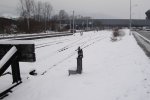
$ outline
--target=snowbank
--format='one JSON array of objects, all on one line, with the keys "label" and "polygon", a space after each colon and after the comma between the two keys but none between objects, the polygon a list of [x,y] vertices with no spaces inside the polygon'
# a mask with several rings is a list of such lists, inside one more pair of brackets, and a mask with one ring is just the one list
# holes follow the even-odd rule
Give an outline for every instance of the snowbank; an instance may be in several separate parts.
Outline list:
[{"label": "snowbank", "polygon": [[0,43],[1,44],[13,44],[11,45],[18,44],[34,44],[34,42],[32,41],[20,40],[13,40],[9,41],[5,40],[1,40]]}]

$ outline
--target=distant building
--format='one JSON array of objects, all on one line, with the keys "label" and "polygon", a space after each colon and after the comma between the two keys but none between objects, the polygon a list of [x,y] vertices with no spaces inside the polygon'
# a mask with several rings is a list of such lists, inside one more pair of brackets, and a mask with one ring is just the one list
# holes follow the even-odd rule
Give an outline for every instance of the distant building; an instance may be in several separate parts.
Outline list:
[{"label": "distant building", "polygon": [[11,19],[5,18],[0,17],[0,33],[9,33],[16,32],[17,26],[16,27],[17,22],[16,21]]}]

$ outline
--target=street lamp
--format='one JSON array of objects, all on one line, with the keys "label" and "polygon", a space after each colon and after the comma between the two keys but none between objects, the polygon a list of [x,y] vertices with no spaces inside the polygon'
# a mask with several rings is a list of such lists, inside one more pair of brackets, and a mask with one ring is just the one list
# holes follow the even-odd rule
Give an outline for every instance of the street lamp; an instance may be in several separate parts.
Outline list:
[{"label": "street lamp", "polygon": [[131,2],[132,4],[131,0],[130,1],[130,24],[129,28],[130,26],[130,31],[129,35],[131,35],[131,29],[132,25],[131,22],[132,24],[131,13],[132,11],[131,6]]},{"label": "street lamp", "polygon": [[60,10],[55,10],[54,12],[54,16],[56,13],[57,16],[57,20],[59,21],[59,25],[56,29],[55,27],[55,31],[59,31],[61,27],[61,19],[59,15]]},{"label": "street lamp", "polygon": [[70,28],[70,32],[73,32],[74,34],[75,24],[75,14],[74,10],[72,12],[72,10],[68,12],[70,13],[71,11],[72,15],[71,14],[69,20]]},{"label": "street lamp", "polygon": [[73,11],[73,35],[74,33],[74,9]]},{"label": "street lamp", "polygon": [[69,19],[70,21],[70,33],[71,31],[71,20],[72,22],[71,15]]}]

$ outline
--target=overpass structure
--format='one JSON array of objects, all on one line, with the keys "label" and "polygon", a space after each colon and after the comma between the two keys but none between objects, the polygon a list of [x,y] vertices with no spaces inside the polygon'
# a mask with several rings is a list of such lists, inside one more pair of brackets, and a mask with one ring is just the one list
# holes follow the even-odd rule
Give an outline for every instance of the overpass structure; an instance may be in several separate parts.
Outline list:
[{"label": "overpass structure", "polygon": [[[129,27],[130,20],[128,19],[87,19],[89,20],[85,19],[76,19],[75,22],[76,29],[80,28],[91,27]],[[131,23],[132,25],[132,27],[150,27],[150,20],[144,19],[132,19]],[[70,24],[70,20],[64,20],[63,24],[64,23],[68,25],[72,24],[71,25],[73,24],[71,22]]]}]

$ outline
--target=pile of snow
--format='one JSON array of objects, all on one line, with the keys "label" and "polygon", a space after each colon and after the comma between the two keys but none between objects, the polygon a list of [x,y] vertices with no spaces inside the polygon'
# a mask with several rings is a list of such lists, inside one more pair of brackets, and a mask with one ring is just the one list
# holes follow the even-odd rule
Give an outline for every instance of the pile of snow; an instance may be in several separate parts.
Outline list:
[{"label": "pile of snow", "polygon": [[[112,33],[112,31],[87,32],[84,32],[82,36],[78,33],[73,36],[61,37],[52,38],[40,40],[35,40],[36,46],[42,46],[36,49],[36,53],[37,59],[36,63],[20,63],[21,67],[21,75],[23,79],[23,83],[12,91],[15,91],[9,95],[5,100],[150,100],[150,61],[148,57],[144,53],[140,47],[138,46],[134,37],[129,35],[129,30],[126,29],[121,31],[126,34],[120,41],[112,42],[110,38]],[[83,48],[83,74],[77,75],[68,76],[68,69],[76,68],[76,60],[77,54],[76,50],[79,45]],[[31,69],[35,69],[38,74],[37,76],[32,76],[28,73]],[[3,77],[0,81],[3,79],[4,83],[8,81],[8,76],[5,76],[5,80]],[[0,83],[0,89],[5,85]],[[41,75],[44,71],[45,73]]]}]

